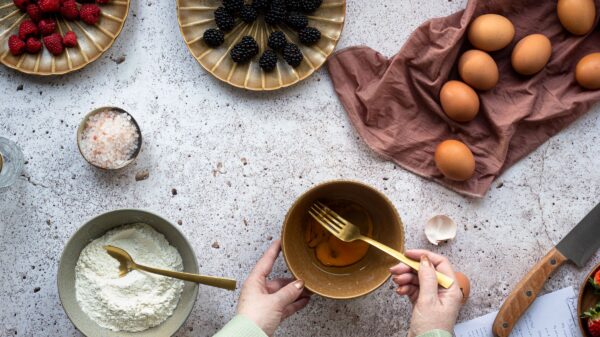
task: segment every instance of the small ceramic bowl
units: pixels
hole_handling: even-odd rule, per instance
[[[59,297],[66,314],[79,331],[88,337],[159,337],[172,336],[184,324],[192,310],[198,293],[198,288],[197,284],[186,282],[178,304],[173,314],[163,323],[153,328],[140,332],[115,332],[99,326],[84,313],[76,300],[75,287],[75,268],[81,252],[91,241],[103,235],[111,229],[124,225],[134,223],[146,223],[165,236],[169,243],[179,251],[183,261],[184,271],[198,274],[198,264],[192,247],[181,232],[170,222],[157,215],[146,211],[133,209],[121,209],[102,214],[88,221],[74,234],[65,246],[60,262],[57,276]]]
[[[107,106],[98,108],[90,112],[84,117],[79,126],[77,132],[77,143],[79,151],[83,158],[91,165],[97,168],[104,170],[117,170],[125,167],[132,163],[136,159],[139,154],[141,150],[142,144],[142,134],[139,125],[132,115],[126,111],[120,108]],[[115,111],[126,114],[130,117],[134,125],[137,130],[138,136],[138,143],[137,147],[135,151],[132,155],[129,160],[119,167],[115,168],[107,168],[96,165],[88,160],[84,155],[81,149],[81,143],[83,132],[90,117],[94,115],[107,110]]]
[[[320,263],[315,256],[315,250],[309,247],[304,239],[309,217],[308,209],[315,200],[346,200],[364,207],[372,219],[373,223],[373,238],[399,251],[404,251],[404,238],[403,225],[396,209],[387,197],[375,189],[359,182],[339,180],[322,183],[312,188],[299,197],[294,203],[288,212],[284,221],[282,233],[282,247],[283,255],[290,271],[295,278],[304,280],[306,288],[316,294],[333,299],[350,299],[363,296],[375,290],[386,282],[390,278],[389,268],[398,263],[398,261],[373,247],[369,247],[366,256],[354,264],[344,267],[328,267]]]
[[[596,271],[600,270],[600,264],[597,264],[592,270],[586,277],[583,281],[580,287],[578,299],[577,310],[578,319],[580,330],[582,335],[588,337],[592,337],[587,328],[587,324],[585,319],[580,318],[583,313],[587,311],[598,303],[600,303],[600,295],[594,292],[594,287],[589,283],[590,278],[593,278]]]

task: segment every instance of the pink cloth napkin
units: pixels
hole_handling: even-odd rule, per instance
[[[583,90],[574,80],[574,70],[577,63],[583,56],[592,52],[600,52],[600,33],[596,27],[588,36],[580,37],[572,35],[561,26],[556,13],[556,1],[522,0],[470,0],[466,9],[446,17],[429,20],[416,29],[399,52],[389,59],[368,47],[353,47],[339,51],[329,59],[328,68],[335,89],[355,128],[364,140],[373,150],[411,172],[435,181],[461,194],[474,197],[483,197],[496,177],[501,173],[586,112],[594,102],[600,99],[600,91]],[[479,93],[481,108],[475,120],[465,124],[452,121],[444,114],[439,103],[439,91],[446,80],[459,79],[456,68],[457,59],[465,51],[472,48],[466,38],[466,28],[477,15],[494,13],[506,16],[515,25],[516,35],[512,43],[501,51],[491,53],[499,67],[500,81],[494,89]],[[476,173],[467,182],[457,182],[446,179],[437,169],[433,159],[436,146],[445,139],[459,139],[467,145],[476,157]],[[530,78],[519,75],[511,68],[510,56],[514,46],[523,36],[541,32],[551,40],[553,52],[550,61],[544,70]],[[596,0],[597,13],[600,12],[600,0]]]

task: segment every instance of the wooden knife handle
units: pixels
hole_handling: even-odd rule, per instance
[[[508,337],[521,316],[533,302],[547,280],[557,268],[563,264],[567,259],[554,247],[545,257],[541,259],[517,285],[512,291],[501,307],[492,328],[495,337]]]

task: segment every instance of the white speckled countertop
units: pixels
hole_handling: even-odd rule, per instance
[[[336,97],[324,69],[293,88],[262,94],[237,90],[214,79],[199,66],[185,47],[177,25],[175,1],[134,0],[124,31],[111,49],[98,61],[75,74],[54,78],[29,77],[0,66],[0,134],[20,143],[27,161],[22,178],[0,198],[0,336],[79,336],[60,306],[56,286],[57,263],[65,242],[87,218],[115,208],[131,207],[152,210],[175,222],[181,219],[181,229],[194,245],[203,272],[243,279],[272,238],[279,236],[282,219],[294,198],[312,185],[333,178],[359,179],[384,191],[396,205],[407,228],[406,247],[425,247],[449,256],[456,266],[472,279],[472,296],[460,315],[462,321],[497,309],[511,288],[530,267],[600,200],[600,115],[598,106],[501,176],[483,200],[469,200],[394,166],[371,152],[357,136]],[[394,295],[389,284],[360,300],[340,302],[316,298],[305,310],[282,324],[278,336],[404,336],[410,312],[409,302]],[[347,24],[338,48],[365,43],[386,55],[394,55],[414,28],[427,18],[446,15],[463,8],[465,1],[446,0],[368,1],[348,0]],[[92,169],[79,155],[75,141],[76,126],[86,112],[103,105],[117,105],[131,112],[141,125],[145,144],[136,164],[115,175]],[[176,336],[210,336],[232,317],[238,294],[202,287],[193,314]],[[436,248],[426,241],[422,228],[427,218],[437,213],[449,214],[460,224],[457,240]],[[597,254],[582,271],[570,265],[563,268],[545,285],[545,292],[570,285],[578,287],[582,277],[600,258]],[[135,182],[135,173],[145,169],[151,174],[146,181]],[[288,273],[281,258],[274,269],[277,276]],[[118,65],[114,60],[124,56],[126,60]]]

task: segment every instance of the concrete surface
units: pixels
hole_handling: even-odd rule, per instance
[[[406,247],[423,247],[445,254],[472,279],[472,296],[459,317],[463,321],[496,309],[522,274],[600,200],[600,122],[598,106],[503,175],[483,200],[469,200],[398,168],[372,153],[357,137],[333,91],[325,71],[321,71],[299,85],[274,93],[257,94],[232,88],[212,78],[194,60],[183,43],[177,24],[174,1],[135,0],[123,32],[113,47],[99,61],[74,74],[57,78],[28,77],[0,66],[0,134],[19,142],[28,161],[19,183],[0,195],[0,336],[79,336],[60,306],[56,288],[57,263],[65,242],[86,219],[114,208],[131,207],[150,209],[173,221],[181,220],[181,229],[193,243],[204,273],[233,276],[241,281],[273,237],[278,237],[283,216],[295,197],[317,182],[337,178],[359,179],[384,191],[396,205],[407,227]],[[404,336],[411,308],[407,300],[395,296],[389,284],[364,299],[340,302],[316,298],[302,313],[287,320],[277,334],[281,336]],[[417,25],[428,18],[450,14],[464,6],[465,1],[445,0],[375,1],[348,0],[348,21],[339,47],[366,43],[387,55],[395,53]],[[118,105],[133,113],[142,127],[145,145],[136,165],[116,174],[101,173],[85,163],[76,149],[75,128],[85,113],[102,105]],[[191,317],[176,336],[210,336],[232,317],[238,294],[203,287]],[[423,234],[423,225],[432,214],[449,214],[460,224],[457,240],[438,248],[428,244]],[[600,260],[598,254],[581,271],[571,266],[562,268],[543,289],[549,291],[570,285],[577,287],[588,270]],[[151,173],[148,180],[135,182],[134,175],[145,168]],[[280,258],[274,275],[286,275],[286,266]],[[123,64],[112,61],[125,55]]]

